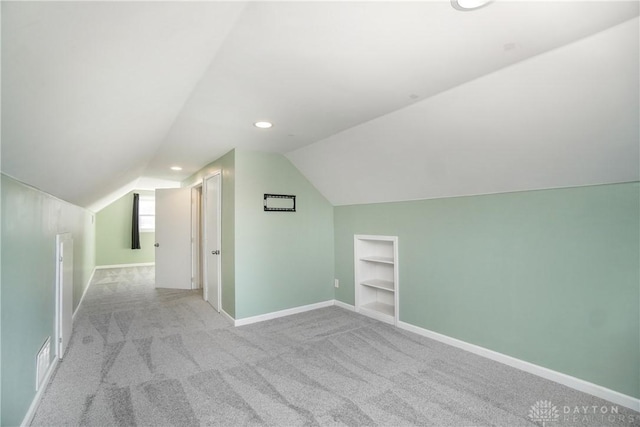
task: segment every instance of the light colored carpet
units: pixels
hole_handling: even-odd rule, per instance
[[[36,426],[124,426],[267,425],[282,426],[345,425],[354,426],[377,425],[385,426],[422,425],[450,426],[531,425],[564,426],[640,425],[640,414],[557,384],[336,307],[331,307],[242,327],[235,328],[204,301],[200,292],[154,289],[153,267],[98,270],[76,319],[71,344],[46,391],[32,423]],[[548,400],[557,410],[537,411],[537,421],[530,416],[533,404]],[[597,413],[565,414],[566,408],[597,407]],[[610,416],[614,406],[618,412],[614,418]],[[602,406],[610,413],[601,415]]]

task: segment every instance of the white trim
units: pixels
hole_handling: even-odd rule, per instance
[[[234,326],[241,326],[287,316],[321,308],[332,306],[334,305],[334,300],[330,300],[322,302],[306,305],[278,311],[255,316],[234,320]]]
[[[132,267],[151,266],[155,266],[155,262],[150,262],[146,263],[138,263],[126,264],[106,265],[96,266],[95,269],[100,269],[121,268]]]
[[[398,236],[380,235],[354,235],[354,239],[368,240],[379,241],[383,241],[396,242],[398,238],[396,237]]]
[[[197,184],[190,187],[191,189],[191,290],[203,288],[202,259],[203,261],[202,231],[201,227],[203,218],[202,199],[202,191],[203,189],[201,184]]]
[[[353,305],[348,304],[338,300],[334,300],[334,306],[335,306],[351,311],[355,312],[355,306]]]
[[[80,300],[73,313],[72,318],[72,322],[75,321],[76,314],[77,314],[79,309],[92,282],[94,276],[97,269],[97,267],[94,267],[94,268],[87,283]]]
[[[223,309],[221,307],[220,314],[221,314],[235,326],[235,319],[230,315]],[[212,306],[211,308],[213,308]]]
[[[67,346],[70,342],[70,339],[73,332],[73,275],[74,271],[73,267],[74,263],[73,258],[73,235],[69,232],[56,234],[56,256],[55,260],[56,264],[55,313],[54,322],[55,326],[54,345],[55,353],[57,358],[62,359]],[[69,326],[70,330],[64,330],[65,321],[65,315],[63,311],[64,301],[70,299],[72,311],[72,318]],[[71,280],[69,285],[63,278],[65,275],[65,265]],[[70,245],[71,255],[62,253],[64,243],[68,251]],[[63,265],[63,257],[65,261]],[[70,290],[71,295],[68,294]]]
[[[30,425],[32,421],[44,393],[47,388],[48,384],[57,365],[59,360],[56,354],[48,367],[47,372],[39,389],[36,393],[28,410],[25,416],[20,425],[22,427]]]
[[[355,310],[356,312],[396,326],[400,320],[399,306],[399,267],[398,236],[380,235],[363,235],[355,234],[353,242],[354,258]],[[389,291],[393,292],[393,313],[389,314],[376,308],[368,308],[364,306],[363,296],[371,293],[371,288],[364,285],[364,279],[370,279],[375,277],[363,277],[372,273],[364,269],[361,261],[368,261],[361,256],[374,255],[377,253],[362,253],[367,251],[366,247],[370,246],[363,242],[370,242],[374,245],[378,242],[387,242],[391,243],[393,255],[391,264],[393,268],[393,285],[391,289],[385,289],[385,293]],[[378,299],[378,290],[374,290]]]
[[[635,398],[593,383],[537,365],[491,350],[407,323],[399,320],[398,327],[417,334],[461,349],[524,371],[569,387],[579,391],[584,392],[630,409],[640,412],[640,399]]]
[[[241,326],[287,316],[326,307],[336,306],[349,311],[355,312],[355,306],[336,300],[330,300],[322,302],[292,308],[270,313],[236,320],[223,309],[219,310],[221,314],[233,323],[234,326]]]
[[[210,208],[207,202],[207,192],[210,184],[208,180],[217,176],[216,188],[217,186],[216,197],[216,222],[215,226],[217,230],[216,235],[215,250],[221,251],[215,259],[217,266],[217,295],[214,296],[216,303],[214,307],[219,313],[221,309],[222,269],[222,244],[221,240],[222,234],[222,224],[221,220],[222,214],[222,170],[216,170],[202,178],[202,214],[203,218],[201,236],[202,234],[203,261],[202,272],[203,294],[203,298],[211,303],[208,293],[208,268],[211,257],[207,257],[214,245],[207,240],[208,230],[206,218],[210,218]]]

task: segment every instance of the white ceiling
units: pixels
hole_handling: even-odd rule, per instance
[[[284,152],[333,204],[367,203],[638,180],[638,1],[568,1],[522,2],[499,0],[475,12],[456,12],[446,0],[423,2],[115,2],[2,2],[2,171],[61,198],[86,207],[137,178],[183,179],[232,148]],[[264,131],[251,126],[259,118],[274,121],[274,128]],[[174,163],[184,167],[182,173],[168,170]]]
[[[409,200],[636,181],[640,179],[639,155],[640,111],[639,104],[638,23],[636,19],[575,43],[532,58],[460,86],[380,118],[346,130],[321,141],[287,154],[293,162],[334,205],[341,205]]]

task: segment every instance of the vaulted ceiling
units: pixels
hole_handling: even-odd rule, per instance
[[[84,207],[140,177],[180,181],[233,148],[284,153],[333,204],[366,203],[632,181],[639,180],[639,90],[638,1],[496,1],[477,11],[460,12],[451,7],[449,0],[413,2],[2,2],[2,172]],[[264,131],[253,126],[256,120],[270,120],[275,127]],[[180,172],[169,170],[172,165],[183,166]]]

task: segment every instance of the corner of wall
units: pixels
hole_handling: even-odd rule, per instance
[[[236,319],[251,317],[333,299],[333,207],[326,199],[298,170],[286,157],[280,154],[254,151],[238,150],[236,156],[235,242],[236,246]],[[296,212],[265,212],[263,206],[264,193],[296,195]]]

